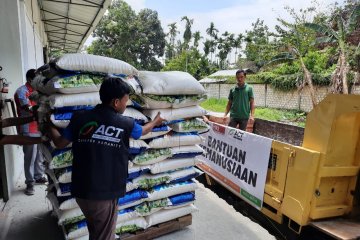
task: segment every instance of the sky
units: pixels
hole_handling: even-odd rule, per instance
[[[210,38],[206,33],[206,29],[209,28],[211,21],[219,31],[219,35],[227,31],[236,35],[241,33],[245,34],[247,30],[251,30],[251,24],[256,22],[257,18],[264,20],[264,24],[266,24],[272,32],[277,22],[276,18],[280,17],[286,20],[291,20],[290,16],[284,8],[286,5],[297,10],[306,8],[312,6],[316,6],[317,11],[321,12],[326,11],[335,3],[335,0],[318,0],[316,5],[313,4],[314,0],[124,0],[137,12],[144,8],[148,8],[157,11],[163,28],[164,32],[168,34],[169,30],[168,24],[177,22],[177,29],[181,33],[177,36],[182,38],[185,27],[185,21],[181,21],[182,16],[186,16],[190,19],[195,19],[192,28],[192,32],[200,31],[203,38],[201,42]],[[90,36],[84,45],[89,46],[94,39]]]
[[[215,26],[219,31],[220,34],[226,31],[237,34],[243,33],[247,30],[251,29],[251,24],[255,22],[259,17],[272,31],[277,22],[276,18],[280,16],[286,19],[291,19],[288,13],[284,10],[284,6],[288,6],[297,9],[311,7],[313,0],[125,0],[136,12],[144,8],[149,8],[157,11],[165,33],[169,32],[168,24],[176,22],[178,27],[182,35],[185,25],[185,21],[180,21],[183,16],[187,16],[191,19],[195,19],[192,28],[192,32],[198,31],[202,32],[202,36],[206,36],[206,29],[210,26],[210,22],[214,22]],[[318,0],[317,10],[321,11],[329,9],[329,5],[334,4],[334,0]]]

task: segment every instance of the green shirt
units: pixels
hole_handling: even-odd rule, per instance
[[[254,99],[254,97],[253,90],[251,86],[245,83],[245,85],[241,87],[237,86],[231,89],[228,98],[232,103],[230,110],[230,116],[231,118],[244,119],[248,119],[250,115],[250,98]]]

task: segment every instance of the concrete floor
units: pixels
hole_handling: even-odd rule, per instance
[[[181,230],[156,239],[159,240],[178,240],[182,239],[207,240],[215,240],[222,239],[227,240],[240,239],[244,240],[269,239],[276,239],[263,228],[246,217],[235,211],[234,208],[221,199],[211,191],[199,183],[199,188],[196,192],[196,196],[197,200],[195,205],[199,208],[199,212],[193,214],[193,224]],[[64,238],[62,233],[56,222],[55,218],[51,216],[51,206],[45,197],[45,185],[39,185],[35,186],[35,195],[31,196],[27,196],[22,192],[25,187],[21,178],[16,190],[10,199],[0,213],[0,239],[13,240],[63,240]]]

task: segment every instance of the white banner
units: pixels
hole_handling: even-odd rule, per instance
[[[272,142],[272,139],[253,134],[233,128],[214,123],[210,123],[210,131],[201,135],[207,139],[202,146],[206,153],[199,158],[203,161],[198,166],[204,171],[215,178],[223,184],[229,187],[243,199],[258,209],[262,209],[264,191],[268,165]]]

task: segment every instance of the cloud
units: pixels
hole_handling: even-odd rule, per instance
[[[194,19],[194,24],[192,28],[193,31],[200,31],[204,37],[206,34],[206,30],[209,26],[210,22],[214,22],[216,28],[222,33],[226,31],[237,34],[241,33],[245,33],[245,31],[251,29],[251,24],[255,22],[259,17],[272,31],[277,23],[276,18],[280,16],[285,19],[292,20],[288,13],[284,10],[284,6],[289,6],[297,10],[311,6],[312,0],[295,1],[287,0],[259,0],[255,1],[251,1],[247,4],[243,4],[215,10],[205,13],[190,12],[186,14],[189,18]],[[165,31],[169,31],[167,25],[172,22],[179,22],[179,30],[183,30],[185,23],[181,23],[180,18],[185,14],[181,13],[177,16],[169,18],[163,18],[161,12],[159,14]],[[333,1],[324,1],[318,1],[323,4],[320,6],[326,6]]]

